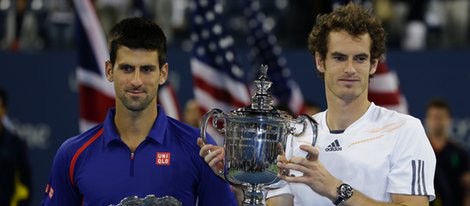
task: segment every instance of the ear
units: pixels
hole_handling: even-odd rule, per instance
[[[376,71],[379,63],[379,59],[374,59],[373,61],[372,59],[370,73],[368,74],[373,75]]]
[[[105,73],[107,78],[109,82],[113,82],[113,70],[111,62],[109,60],[105,62]]]
[[[324,68],[325,69],[323,65],[324,65],[324,61],[321,56],[318,52],[315,52],[315,61],[317,70],[321,73],[324,73],[325,72]]]
[[[166,81],[168,77],[168,63],[166,63],[161,67],[160,76],[159,85],[163,85]]]

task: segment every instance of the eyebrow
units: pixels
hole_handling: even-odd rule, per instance
[[[345,54],[340,52],[333,52],[329,55],[334,56],[349,56]],[[358,53],[360,54],[355,54],[354,57],[368,57],[370,56],[366,53]]]
[[[118,64],[118,67],[135,67],[137,66],[125,63],[121,63],[123,64]],[[136,67],[148,67],[146,68],[150,67],[155,68],[158,66],[150,64],[144,64],[146,65],[141,65]]]

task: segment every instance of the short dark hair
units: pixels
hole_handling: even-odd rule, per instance
[[[427,112],[432,108],[443,109],[447,111],[450,117],[451,115],[452,117],[452,112],[450,106],[447,101],[441,98],[432,98],[428,103],[426,107],[426,112]]]
[[[318,15],[316,23],[308,37],[308,48],[312,55],[318,53],[323,60],[325,59],[328,51],[327,45],[330,32],[335,31],[344,31],[353,36],[357,37],[364,34],[369,34],[372,41],[371,48],[371,61],[375,59],[380,60],[383,56],[385,52],[385,43],[386,35],[381,23],[380,19],[373,15],[371,11],[355,3],[351,2],[339,8],[328,14]]]
[[[113,27],[109,35],[110,41],[110,62],[114,65],[116,58],[117,53],[117,49],[121,46],[125,46],[132,49],[137,49],[156,50],[158,54],[158,59],[160,67],[166,63],[167,51],[166,38],[161,28],[157,24],[150,20],[145,18],[139,17],[130,17],[122,20]]]
[[[1,104],[5,107],[3,108],[7,108],[8,104],[8,95],[6,91],[4,89],[0,88],[0,100]]]

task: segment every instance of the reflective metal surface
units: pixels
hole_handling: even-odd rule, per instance
[[[114,206],[182,206],[181,202],[175,198],[171,196],[167,196],[161,197],[158,198],[153,195],[148,195],[144,198],[139,198],[136,196],[126,197],[118,204]],[[115,205],[111,205],[109,206],[113,206]]]
[[[295,119],[285,112],[275,109],[272,105],[272,99],[267,90],[269,89],[272,83],[267,77],[267,66],[261,65],[261,74],[255,83],[257,89],[250,106],[225,113],[218,109],[213,109],[204,115],[201,126],[201,136],[206,143],[206,129],[210,119],[212,118],[211,125],[225,135],[224,145],[225,153],[225,171],[224,178],[232,184],[243,185],[245,196],[244,205],[263,205],[263,200],[265,186],[278,182],[277,155],[284,155],[285,148],[288,135],[298,136],[302,135],[307,128],[313,129],[312,141],[312,145],[315,145],[317,134],[317,124],[310,116],[302,115]]]

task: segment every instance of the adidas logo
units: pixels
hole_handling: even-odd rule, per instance
[[[342,151],[342,147],[340,145],[338,140],[337,139],[325,148],[326,153],[327,152],[340,151]]]

